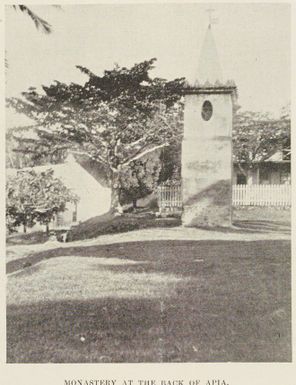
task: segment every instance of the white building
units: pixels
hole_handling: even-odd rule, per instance
[[[54,176],[62,181],[67,188],[68,188],[80,198],[78,204],[68,203],[64,212],[59,213],[49,227],[52,229],[66,229],[75,224],[89,219],[89,218],[101,215],[105,213],[110,209],[111,199],[111,192],[110,188],[106,187],[101,183],[76,161],[73,155],[71,153],[67,158],[64,163],[44,166],[38,166],[31,168],[38,173],[50,169],[54,169]],[[7,176],[17,175],[18,169],[7,169]],[[40,226],[36,225],[31,230],[36,230],[40,229]]]

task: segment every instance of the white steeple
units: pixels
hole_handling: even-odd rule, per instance
[[[202,86],[205,82],[209,82],[213,86],[217,81],[223,83],[222,71],[219,60],[216,46],[211,27],[210,23],[207,29],[202,47],[199,60],[198,71],[196,77],[196,81]]]

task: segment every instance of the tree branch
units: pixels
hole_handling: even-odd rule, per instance
[[[98,161],[106,165],[112,169],[108,163],[107,161],[102,158],[97,154],[94,156],[85,151],[72,150],[71,148],[71,153],[78,155],[86,156],[93,160]]]
[[[133,161],[134,161],[141,158],[142,157],[158,149],[165,147],[169,145],[168,143],[163,143],[165,144],[157,145],[156,145],[153,147],[144,151],[142,149],[139,151],[133,156],[127,159],[125,162],[121,163],[122,167],[123,166],[127,165]]]

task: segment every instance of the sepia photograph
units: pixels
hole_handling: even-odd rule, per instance
[[[292,363],[291,247],[291,5],[287,3],[116,3],[106,2],[101,4],[5,5],[5,80],[6,336],[6,363],[257,363]]]

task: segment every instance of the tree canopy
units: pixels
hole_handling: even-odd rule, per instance
[[[233,156],[234,160],[238,165],[243,173],[246,173],[248,169],[252,168],[256,163],[264,161],[278,151],[286,150],[290,148],[290,131],[291,127],[289,107],[287,106],[282,109],[282,115],[277,119],[272,118],[269,114],[247,111],[238,113],[234,116],[233,133]]]
[[[84,84],[71,83],[67,84],[57,81],[48,86],[42,86],[42,92],[31,86],[20,98],[10,98],[7,103],[17,111],[25,114],[36,122],[35,132],[37,136],[19,140],[18,150],[27,155],[29,160],[38,163],[49,159],[53,162],[61,160],[69,148],[75,154],[98,164],[106,172],[112,192],[111,208],[116,211],[120,211],[120,192],[130,189],[134,198],[151,189],[157,180],[166,180],[173,172],[177,175],[176,163],[180,162],[180,146],[183,130],[183,103],[181,98],[184,87],[184,77],[170,81],[150,76],[156,59],[154,58],[134,65],[130,68],[116,66],[112,69],[104,71],[102,75],[97,75],[85,67],[76,66],[88,78]],[[279,119],[273,119],[267,114],[245,111],[234,114],[233,135],[233,152],[234,160],[244,172],[253,167],[254,163],[265,160],[278,150],[289,147],[290,143],[290,109],[286,107]],[[167,162],[166,170],[160,170],[159,164],[148,157],[162,148],[160,163]],[[149,175],[153,169],[153,181]]]
[[[120,176],[121,192],[121,196],[123,200],[127,203],[132,202],[134,210],[137,206],[137,201],[138,199],[146,196],[154,191],[158,184],[161,165],[158,152],[154,153],[151,153],[133,162],[127,167],[123,168]]]
[[[112,209],[120,210],[119,200],[120,180],[120,172],[123,167],[160,148],[167,146],[177,140],[182,134],[182,119],[183,109],[180,101],[184,83],[184,78],[169,81],[159,78],[151,78],[149,73],[153,68],[154,58],[128,68],[116,66],[111,70],[105,70],[102,76],[96,75],[85,67],[77,66],[89,79],[82,85],[74,83],[67,84],[56,81],[49,86],[43,86],[43,92],[37,92],[36,88],[31,88],[22,94],[23,98],[12,98],[7,101],[9,105],[36,121],[38,140],[32,139],[28,145],[38,151],[42,147],[42,154],[46,151],[51,154],[56,153],[69,148],[76,153],[90,158],[104,165],[108,173],[112,190]]]
[[[23,225],[25,232],[27,227],[33,226],[36,222],[47,225],[52,220],[54,215],[65,210],[67,202],[78,202],[78,197],[69,190],[59,179],[54,177],[54,171],[50,169],[40,172],[32,170],[19,170],[15,176],[11,176],[7,178],[6,187],[6,221],[8,229],[12,229],[17,226]]]

